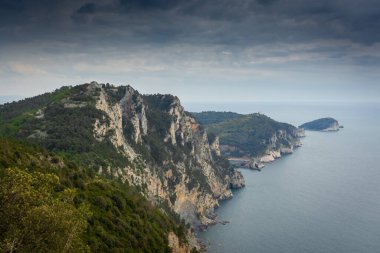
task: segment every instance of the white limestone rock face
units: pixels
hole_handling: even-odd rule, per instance
[[[119,102],[113,105],[108,102],[107,95],[104,89],[99,84],[100,94],[96,102],[96,108],[104,112],[108,120],[104,117],[103,119],[96,119],[94,126],[94,137],[99,141],[104,140],[107,136],[116,148],[120,148],[121,147],[126,156],[131,157],[132,159],[136,157],[136,154],[132,148],[127,142],[124,135],[123,130],[122,108]],[[110,132],[110,136],[106,135]]]
[[[221,152],[220,147],[219,137],[217,136],[213,142],[211,143],[210,147],[213,152],[215,152],[215,153],[217,156],[221,156]]]
[[[123,168],[110,168],[106,170],[99,168],[99,172],[115,176],[130,184],[138,186],[142,189],[144,195],[154,203],[165,203],[194,227],[207,225],[215,223],[214,208],[218,206],[220,199],[227,199],[232,197],[231,188],[237,188],[244,187],[245,183],[241,173],[231,168],[225,168],[217,163],[220,152],[219,141],[217,137],[210,144],[207,134],[190,114],[185,111],[178,98],[168,95],[154,95],[153,99],[158,103],[163,103],[160,108],[156,107],[148,102],[148,97],[144,97],[131,87],[127,86],[123,88],[107,87],[95,83],[92,87],[100,90],[96,103],[96,108],[104,112],[104,118],[96,120],[94,124],[94,137],[100,142],[108,138],[121,154],[130,159],[130,165]],[[153,136],[169,155],[159,165],[145,160],[148,159],[140,154],[136,147],[146,147],[149,151],[154,147],[144,139]],[[157,129],[156,125],[148,120],[154,109],[159,111],[168,123],[165,129]],[[160,141],[156,138],[165,132]],[[177,159],[173,156],[176,149]]]
[[[188,241],[188,243],[186,244],[181,242],[175,233],[171,232],[169,232],[168,237],[168,244],[171,249],[171,252],[174,253],[190,253],[193,248],[195,248],[198,250],[200,250],[200,246],[199,246],[198,242],[195,237],[190,234],[189,234],[187,239]]]
[[[268,152],[269,153],[265,155],[260,158],[260,162],[264,163],[271,162],[280,157],[281,157],[281,155],[280,151],[274,150],[272,150]]]
[[[135,143],[141,143],[142,137],[143,135],[147,135],[148,128],[147,125],[147,120],[145,110],[145,105],[143,102],[143,98],[131,86],[127,86],[125,95],[120,101],[120,106],[121,106],[124,119],[124,128],[128,124],[132,124],[132,138]]]

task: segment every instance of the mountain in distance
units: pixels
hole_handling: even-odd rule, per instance
[[[193,113],[194,117],[203,125],[209,134],[212,141],[215,137],[220,144],[221,154],[229,158],[231,162],[235,162],[239,165],[256,169],[263,167],[263,163],[272,161],[282,155],[292,153],[296,147],[301,146],[300,138],[304,136],[304,131],[286,123],[280,123],[260,113],[248,114],[245,115],[231,112],[221,112],[207,111],[209,112]]]
[[[336,119],[329,117],[325,118],[322,118],[311,121],[303,124],[298,127],[301,128],[305,130],[316,131],[339,131],[340,128],[343,128],[343,126],[339,125],[338,121]]]

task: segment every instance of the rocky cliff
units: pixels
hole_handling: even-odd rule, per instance
[[[227,160],[222,156],[218,136],[210,139],[206,131],[191,114],[185,111],[177,97],[170,95],[142,95],[130,86],[116,86],[94,82],[71,87],[64,87],[53,92],[16,102],[0,106],[0,137],[18,138],[42,146],[51,151],[56,152],[79,165],[92,168],[97,174],[118,180],[132,186],[163,211],[172,216],[174,211],[179,217],[172,217],[183,220],[194,228],[203,227],[214,223],[216,218],[214,210],[219,204],[219,200],[233,197],[230,189],[244,187],[244,180],[241,173],[232,168]],[[175,234],[169,234],[167,239],[174,252],[188,252],[197,244],[189,229],[186,243],[181,242]]]
[[[131,184],[140,186],[146,196],[158,203],[165,202],[193,226],[206,225],[214,222],[214,208],[218,206],[218,200],[232,198],[231,187],[244,187],[244,180],[240,173],[219,162],[223,159],[220,155],[219,144],[217,139],[210,143],[207,134],[191,115],[187,113],[181,105],[178,98],[170,95],[153,95],[143,96],[131,87],[117,87],[102,85],[94,82],[88,85],[89,90],[97,89],[96,108],[104,112],[102,119],[96,119],[93,127],[94,131],[94,137],[100,142],[108,138],[119,152],[130,159],[131,164],[124,167],[116,167],[100,168],[98,172],[111,174]]]
[[[52,151],[61,153],[69,159],[94,169],[97,173],[108,177],[117,178],[128,184],[136,186],[148,199],[163,209],[173,210],[194,228],[213,223],[215,218],[214,210],[219,204],[218,200],[232,197],[231,188],[244,187],[244,181],[241,174],[229,166],[228,162],[221,156],[219,142],[216,137],[210,141],[207,133],[191,114],[185,111],[177,97],[170,95],[142,95],[130,86],[115,86],[94,82],[72,87],[64,87],[52,93],[45,94],[1,107],[1,118],[0,135],[20,138],[43,146]]]

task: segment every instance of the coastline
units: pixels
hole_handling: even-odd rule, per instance
[[[302,146],[302,142],[299,142],[293,146],[289,148],[282,148],[275,150],[271,150],[267,152],[263,155],[262,156],[250,157],[229,157],[228,159],[229,161],[234,167],[254,170],[261,171],[265,166],[265,164],[269,163],[286,155],[294,154],[292,153],[297,149]]]
[[[301,141],[297,141],[299,142],[293,144],[290,148],[284,148],[276,150],[272,150],[268,152],[264,155],[255,157],[229,157],[228,159],[231,164],[236,168],[243,169],[247,169],[259,171],[264,168],[267,164],[272,162],[285,156],[293,154],[298,148],[302,147]],[[231,222],[228,220],[219,220],[216,212],[214,212],[213,220],[214,222],[198,228],[198,232],[205,232],[209,227],[214,226],[218,224],[227,225]],[[195,235],[200,246],[200,252],[207,252],[208,248],[207,247],[207,242],[203,241],[196,233]],[[232,198],[223,200],[221,201],[228,201]],[[303,138],[306,136],[304,135],[298,137]],[[242,188],[238,188],[235,190],[239,190]],[[218,205],[215,209],[218,209]]]

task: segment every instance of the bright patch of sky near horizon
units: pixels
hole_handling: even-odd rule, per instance
[[[324,0],[318,1],[306,0],[190,0],[106,0],[92,1],[0,0],[0,96],[14,95],[26,97],[53,90],[64,85],[74,85],[92,81],[107,82],[119,85],[130,84],[142,93],[172,93],[185,102],[284,101],[331,101],[376,102],[380,100],[380,2],[375,0]]]

